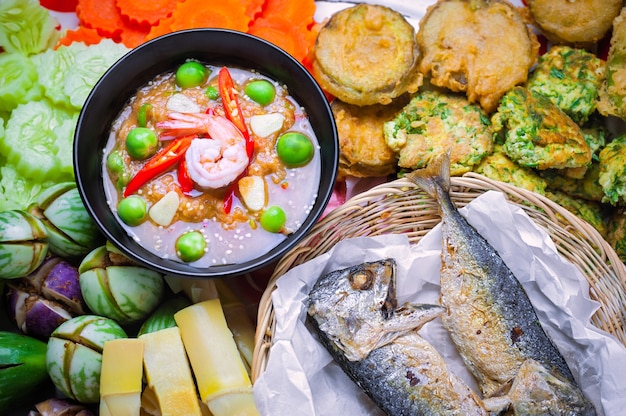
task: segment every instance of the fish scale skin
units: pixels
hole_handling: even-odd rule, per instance
[[[441,276],[442,305],[448,308],[448,314],[442,316],[442,322],[451,335],[467,365],[480,382],[484,394],[488,396],[515,377],[522,362],[527,358],[531,358],[554,370],[570,381],[574,382],[571,372],[562,356],[541,326],[535,311],[524,289],[493,247],[458,213],[447,193],[441,190],[439,197],[444,217],[442,228],[445,248]],[[471,285],[471,291],[469,295],[458,286],[458,279],[463,279],[466,285]],[[475,310],[481,311],[480,315],[476,316]],[[470,274],[466,279],[462,274]],[[484,354],[486,350],[493,353]],[[474,266],[468,270],[468,265]]]
[[[367,263],[327,274],[318,280],[309,294],[308,320],[317,334],[321,342],[344,371],[377,405],[389,415],[488,415],[480,400],[460,379],[448,372],[446,362],[433,347],[415,333],[422,325],[440,315],[444,308],[434,305],[406,305],[390,310],[389,307],[396,304],[395,291],[395,262],[391,259],[378,262]],[[378,278],[368,289],[354,290],[349,283],[351,275],[359,274],[364,270],[373,271]]]
[[[506,397],[513,408],[521,403],[514,402],[525,395],[539,403],[536,412],[522,414],[544,414],[565,415],[574,414],[595,415],[595,410],[575,381],[567,363],[541,325],[527,293],[496,251],[458,211],[450,196],[449,165],[449,155],[444,155],[426,168],[406,175],[408,179],[423,189],[438,202],[442,219],[442,235],[441,304],[448,309],[441,317],[444,325],[468,368],[477,379],[484,397],[505,394],[518,375],[521,368],[530,362],[536,362],[544,371],[530,371],[532,377],[525,377],[529,382],[515,395]],[[549,377],[565,380],[558,389],[546,390],[545,385],[550,384]]]

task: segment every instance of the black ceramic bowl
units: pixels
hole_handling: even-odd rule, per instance
[[[337,173],[339,150],[337,133],[331,109],[323,92],[309,72],[295,59],[274,45],[256,37],[240,32],[217,29],[194,29],[171,33],[150,41],[132,50],[113,65],[97,83],[86,100],[78,120],[74,141],[74,169],[79,192],[88,211],[106,238],[128,257],[146,266],[162,273],[185,277],[210,278],[240,275],[273,263],[300,241],[319,219],[330,198]],[[261,73],[285,84],[291,94],[306,110],[321,147],[321,176],[317,199],[311,212],[301,227],[269,252],[255,259],[241,263],[200,268],[160,257],[150,252],[134,241],[126,232],[110,209],[106,199],[102,174],[103,152],[112,123],[128,100],[138,89],[159,74],[172,70],[188,59],[195,59],[211,64],[254,69]]]

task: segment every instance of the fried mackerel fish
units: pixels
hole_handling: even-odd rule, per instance
[[[558,44],[581,45],[587,45],[599,41],[610,30],[613,20],[619,13],[622,7],[623,0],[527,0],[529,11],[535,22],[545,36],[554,43]]]
[[[495,0],[440,0],[429,8],[421,22],[417,35],[417,41],[422,55],[420,70],[426,77],[430,76],[432,84],[458,92],[465,92],[472,103],[479,103],[489,114],[495,110],[502,95],[514,86],[526,82],[531,66],[536,63],[539,47],[537,39],[518,10],[508,2]]]
[[[584,124],[596,109],[600,89],[604,80],[606,66],[605,62],[593,54],[583,49],[574,48],[567,46],[554,46],[545,54],[540,57],[537,65],[529,77],[527,88],[533,92],[545,95],[564,112],[580,125]]]
[[[399,13],[381,5],[358,4],[335,13],[319,31],[314,49],[314,57],[312,65],[313,74],[322,87],[331,94],[347,103],[357,105],[388,104],[395,98],[407,92],[414,93],[421,86],[423,78],[418,69],[419,55],[413,26]]]
[[[367,106],[358,106],[346,103],[338,99],[333,100],[331,107],[337,127],[340,147],[339,170],[339,176],[370,177],[379,177],[394,174],[397,169],[397,153],[387,145],[383,133],[383,125],[397,114],[409,101],[408,96],[403,96],[396,99],[389,105],[376,104]]]
[[[497,112],[493,115],[492,120],[494,130],[503,134],[504,138],[504,151],[513,160],[520,165],[540,170],[551,169],[586,168],[591,161],[592,153],[579,126],[553,103],[546,97],[541,94],[534,94],[525,87],[518,86],[510,90],[502,97]]]
[[[412,170],[426,167],[432,160],[450,150],[451,170],[452,175],[460,175],[469,171],[486,156],[492,152],[494,135],[489,118],[480,106],[470,103],[466,97],[460,94],[444,93],[438,90],[424,90],[415,95],[397,116],[384,124],[384,136],[388,145],[398,153],[398,167]]]

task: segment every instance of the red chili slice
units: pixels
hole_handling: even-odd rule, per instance
[[[129,182],[124,191],[124,198],[134,193],[144,184],[172,167],[183,157],[191,142],[196,136],[185,136],[175,139],[165,147],[160,150],[145,164]]]
[[[250,135],[245,122],[231,75],[229,71],[226,67],[221,67],[218,77],[218,84],[220,96],[224,107],[226,118],[230,120],[241,132],[245,139],[246,143],[246,152],[251,162],[254,151],[254,142]],[[232,208],[234,196],[239,178],[235,182],[229,186],[224,199],[223,208],[226,214],[229,214]],[[240,177],[246,174],[246,170]]]

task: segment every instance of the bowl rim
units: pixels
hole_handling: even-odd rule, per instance
[[[334,183],[338,175],[339,153],[339,140],[336,126],[330,104],[324,92],[310,72],[297,60],[279,47],[254,35],[234,30],[217,28],[197,28],[172,32],[146,42],[123,55],[102,75],[90,92],[80,112],[74,134],[73,151],[73,162],[76,184],[86,210],[106,239],[131,260],[166,275],[196,278],[216,278],[243,275],[275,262],[302,239],[322,216],[332,195]],[[308,116],[315,114],[316,120],[325,120],[323,128],[325,144],[333,148],[320,154],[322,166],[316,201],[309,214],[299,228],[265,254],[244,262],[212,266],[201,268],[173,260],[161,258],[133,241],[123,228],[105,200],[102,175],[103,147],[107,140],[110,125],[136,90],[158,75],[174,68],[185,60],[194,58],[215,65],[250,68],[286,84],[290,95],[305,108]],[[133,76],[132,86],[119,87],[115,84],[125,73]],[[306,83],[306,94],[300,93],[294,94],[294,87],[289,81]],[[97,119],[92,113],[94,108],[108,110],[108,120]],[[111,87],[115,90],[131,91],[122,97],[109,93],[103,96],[102,90]],[[145,53],[157,59],[156,64],[148,65],[140,59]],[[246,48],[255,48],[250,56],[234,55]],[[315,108],[304,105],[302,98],[310,95]],[[92,127],[97,120],[101,124],[96,128],[106,134],[92,134]],[[272,61],[273,68],[266,62],[263,66],[259,62],[276,56],[280,58]],[[101,189],[103,194],[94,199],[94,188]],[[212,43],[202,42],[202,38],[209,36],[215,38]],[[310,122],[321,144],[320,134],[315,124]],[[82,161],[82,155],[96,153],[87,161]],[[94,153],[93,140],[84,140],[95,136],[96,149]],[[233,50],[224,52],[225,45],[231,45]],[[93,180],[93,172],[97,173],[97,182]],[[93,158],[99,161],[94,166]],[[298,92],[305,87],[295,88]],[[215,59],[201,59],[209,56]]]

